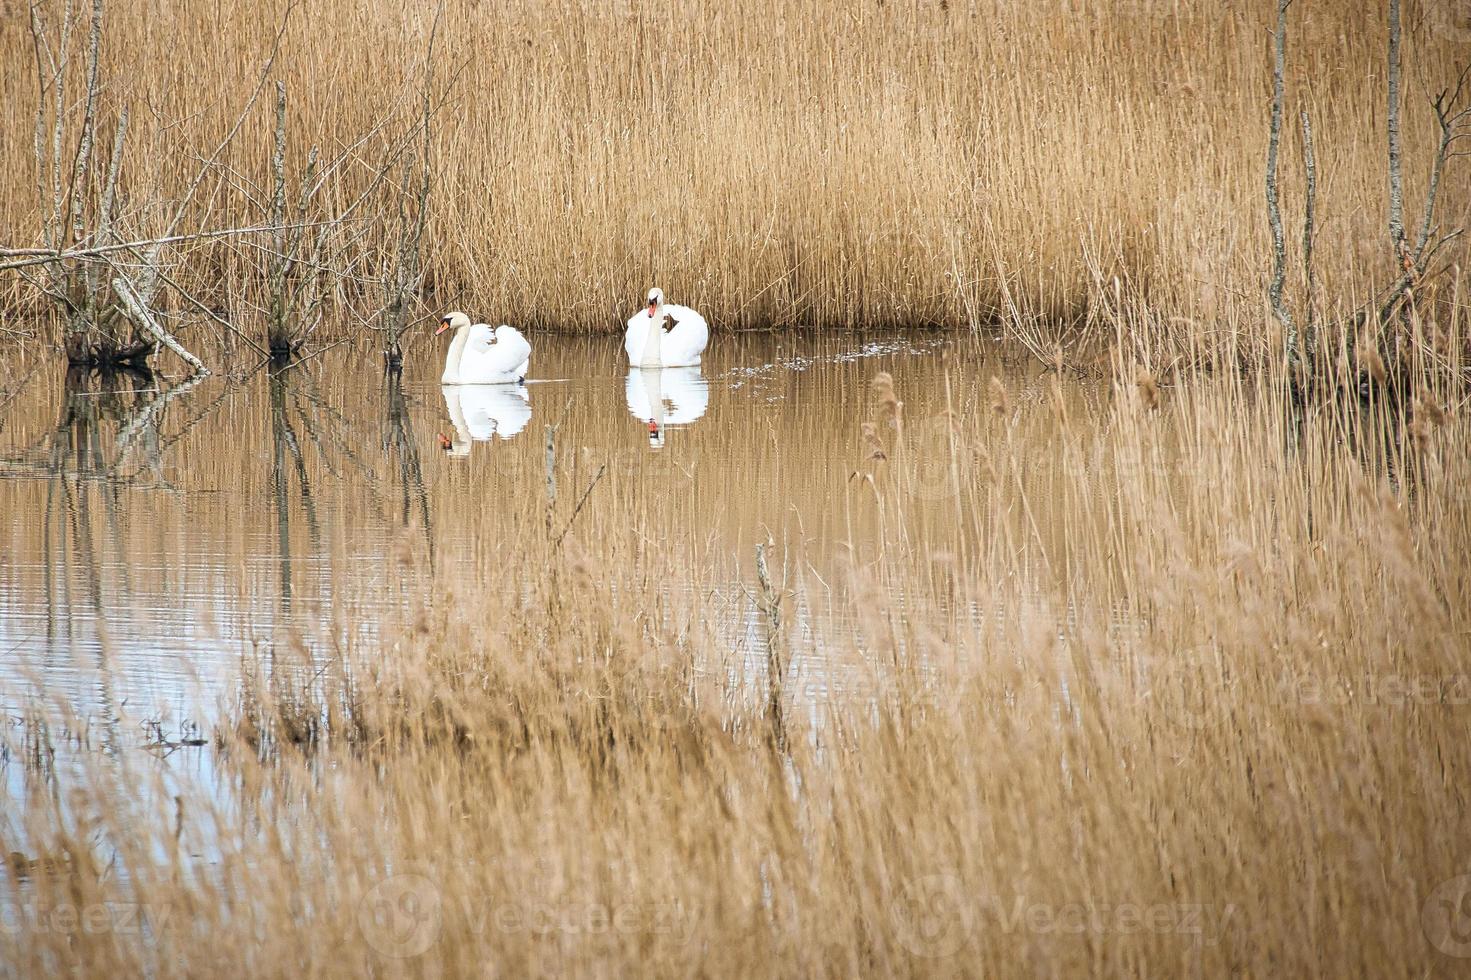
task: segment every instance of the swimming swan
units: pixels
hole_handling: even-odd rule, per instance
[[[632,367],[685,367],[699,365],[709,337],[707,322],[699,313],[687,307],[664,303],[663,291],[657,287],[649,290],[647,307],[628,319],[625,337],[625,349]],[[667,331],[662,328],[667,319],[671,325]]]
[[[471,324],[467,315],[461,312],[453,312],[442,318],[435,336],[454,328],[455,334],[446,357],[445,368],[441,380],[442,384],[507,384],[522,381],[528,372],[531,346],[524,336],[516,329],[503,325],[492,331],[488,324]]]

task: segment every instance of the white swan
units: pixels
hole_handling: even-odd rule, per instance
[[[648,435],[651,448],[663,447],[665,427],[669,425],[690,425],[704,415],[709,404],[709,388],[698,367],[668,368],[635,368],[629,370],[625,386],[627,408],[633,416],[648,424]]]
[[[649,290],[647,307],[628,319],[624,345],[632,367],[685,367],[698,365],[708,342],[708,325],[701,315],[689,307],[664,303],[664,292],[657,287]],[[666,320],[670,322],[669,330],[662,329]]]
[[[514,328],[502,324],[493,331],[484,323],[471,325],[468,315],[454,311],[442,318],[435,336],[454,328],[455,334],[446,357],[445,368],[441,380],[442,384],[507,384],[522,381],[528,372],[531,346],[524,336]]]
[[[453,456],[468,456],[471,441],[489,441],[498,437],[503,440],[513,437],[528,425],[532,415],[528,391],[524,386],[490,385],[443,385],[442,390],[455,434],[452,439],[440,435],[440,444]]]

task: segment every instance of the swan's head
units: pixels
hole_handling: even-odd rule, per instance
[[[439,326],[435,332],[436,336],[448,330],[459,330],[470,326],[469,316],[462,312],[452,312],[441,318]]]
[[[657,308],[663,305],[664,299],[664,294],[660,288],[654,287],[649,292],[647,297],[648,307],[648,313],[651,318],[654,317]]]

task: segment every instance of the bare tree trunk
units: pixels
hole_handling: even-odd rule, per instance
[[[286,278],[288,261],[285,222],[286,196],[285,158],[286,150],[286,117],[287,103],[285,82],[278,80],[276,84],[276,117],[272,163],[273,177],[273,193],[270,223],[275,229],[272,235],[273,251],[269,261],[270,296],[271,300],[268,328],[268,346],[273,355],[287,354],[292,349],[286,322],[287,314]]]
[[[1302,245],[1306,296],[1306,307],[1303,342],[1307,354],[1312,355],[1317,348],[1316,327],[1316,285],[1313,263],[1314,242],[1316,215],[1317,172],[1311,120],[1308,110],[1305,106],[1301,111],[1306,197]]]
[[[1289,363],[1295,363],[1298,356],[1298,342],[1296,326],[1283,301],[1286,273],[1285,238],[1279,200],[1278,175],[1278,159],[1281,137],[1285,81],[1285,59],[1287,24],[1287,12],[1292,0],[1279,0],[1277,21],[1274,37],[1273,95],[1266,177],[1266,200],[1272,240],[1273,269],[1269,292],[1272,310],[1284,329],[1284,352]]]
[[[1405,234],[1404,230],[1400,118],[1400,59],[1401,33],[1400,0],[1389,0],[1388,93],[1387,118],[1388,142],[1389,227],[1392,247],[1397,260],[1402,263],[1406,260]]]
[[[444,8],[442,1],[437,8],[431,29],[425,66],[419,136],[420,144],[417,162],[419,179],[416,191],[411,189],[413,166],[407,162],[398,189],[398,239],[394,265],[390,275],[386,305],[381,316],[382,329],[385,335],[385,361],[389,371],[400,370],[402,360],[401,340],[409,325],[411,303],[421,290],[424,278],[422,250],[432,186],[430,159],[434,107],[433,72],[438,31]],[[411,192],[413,196],[413,217],[409,219],[407,207]]]
[[[1460,130],[1471,117],[1471,106],[1462,106],[1462,99],[1471,70],[1470,63],[1459,74],[1455,88],[1441,91],[1432,103],[1439,130],[1439,143],[1432,163],[1421,227],[1416,238],[1413,255],[1416,274],[1423,275],[1430,256],[1456,232],[1432,246],[1431,238],[1435,231],[1434,219],[1438,194],[1446,164],[1453,157],[1467,155],[1469,151],[1454,151],[1453,144],[1471,135]]]

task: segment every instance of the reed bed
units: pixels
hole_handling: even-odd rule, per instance
[[[99,733],[88,691],[46,690],[0,733],[9,804],[0,815],[0,964],[19,974],[561,975],[1455,975],[1471,949],[1465,941],[1470,599],[1464,288],[1454,267],[1421,289],[1392,400],[1373,380],[1377,351],[1336,318],[1377,299],[1396,273],[1385,233],[1382,5],[1294,3],[1289,109],[1312,109],[1320,169],[1317,313],[1333,327],[1314,356],[1325,385],[1299,385],[1260,355],[1282,348],[1263,298],[1269,254],[1261,196],[1269,87],[1268,12],[1182,2],[777,4],[773,0],[647,5],[447,3],[429,59],[433,9],[326,3],[292,12],[273,74],[287,85],[293,173],[315,143],[334,153],[380,125],[333,178],[320,206],[356,200],[429,91],[434,110],[425,308],[466,307],[530,328],[605,332],[654,280],[723,327],[983,326],[1027,341],[1026,372],[996,370],[981,350],[923,358],[924,368],[842,374],[858,416],[824,414],[822,393],[784,376],[790,426],[677,430],[654,463],[627,464],[644,433],[540,402],[533,431],[475,470],[420,456],[401,389],[386,389],[387,418],[366,420],[279,372],[268,377],[269,414],[220,408],[258,466],[215,449],[191,410],[147,415],[169,385],[99,397],[62,385],[62,418],[0,418],[49,478],[3,491],[45,519],[12,531],[18,552],[156,554],[158,574],[206,590],[270,591],[272,568],[242,565],[236,584],[210,582],[144,527],[108,524],[133,492],[203,493],[226,481],[274,504],[279,548],[312,548],[328,573],[297,598],[320,606],[321,630],[268,631],[220,693],[208,730],[152,728],[146,751]],[[121,193],[133,228],[154,228],[247,99],[286,8],[141,0],[108,8],[105,109],[133,111]],[[346,469],[403,528],[392,551],[370,554],[409,610],[353,631],[374,610],[333,586],[330,569],[365,557],[347,512],[317,512],[311,491]],[[1450,79],[1468,29],[1440,4],[1406,4],[1406,171],[1411,203],[1423,189],[1433,134],[1417,99]],[[246,237],[185,247],[178,267],[191,296],[243,324],[266,315],[267,243]],[[263,105],[228,148],[222,179],[192,205],[197,223],[257,224],[268,195],[274,129]],[[389,267],[396,183],[378,189],[321,340],[362,330]],[[0,104],[0,228],[36,227],[28,104]],[[4,376],[8,392],[45,367],[32,295],[11,279],[0,330],[23,348]],[[25,10],[0,5],[0,75],[11,93],[29,85]],[[814,663],[798,633],[817,614],[847,622]],[[749,591],[741,642],[718,629],[733,582]],[[1441,192],[1446,225],[1463,223],[1471,198],[1456,170]],[[1289,221],[1302,201],[1300,162],[1289,138],[1282,166]],[[111,579],[95,574],[64,602],[99,606]],[[559,421],[545,493],[540,426]],[[724,337],[711,362],[740,366],[742,338]],[[179,328],[212,330],[166,289]],[[823,438],[847,455],[837,471],[814,461]],[[159,759],[199,739],[187,769]]]
[[[1240,345],[1221,325],[1230,311],[1245,311],[1251,351],[1273,342],[1260,314],[1270,256],[1263,199],[1274,9],[1170,0],[1129,2],[955,0],[790,6],[769,0],[651,4],[451,0],[434,32],[433,6],[315,3],[290,13],[271,73],[289,92],[287,172],[300,175],[312,145],[326,158],[356,145],[313,206],[328,215],[367,190],[429,93],[435,114],[429,158],[432,183],[422,310],[462,307],[529,328],[612,332],[652,281],[703,310],[719,327],[989,325],[1050,339],[1105,322],[1114,299],[1152,314],[1154,345],[1178,337]],[[133,110],[120,194],[140,235],[157,226],[247,101],[287,7],[131,0],[109,8],[103,55],[103,118]],[[1312,111],[1320,165],[1316,304],[1329,320],[1373,301],[1397,273],[1386,226],[1385,5],[1319,0],[1292,5],[1286,116]],[[1405,167],[1409,213],[1417,217],[1436,137],[1428,98],[1453,81],[1469,30],[1452,4],[1407,1],[1405,9]],[[13,4],[0,21],[0,74],[11,97],[0,110],[0,226],[22,241],[39,225],[33,178],[30,42],[25,8]],[[274,114],[263,98],[191,209],[194,226],[260,225],[269,209]],[[265,315],[269,241],[249,238],[196,244],[179,257],[193,297],[247,325]],[[339,258],[352,272],[317,336],[326,339],[360,330],[379,301],[373,284],[390,273],[400,171],[395,168],[353,226],[363,236]],[[1289,125],[1281,162],[1288,229],[1297,228],[1304,203],[1300,144]],[[1444,229],[1464,225],[1471,202],[1464,173],[1452,166],[1441,192]],[[213,330],[195,309],[173,295],[170,309]],[[12,278],[6,309],[34,309]],[[1423,291],[1424,309],[1452,302]],[[1462,243],[1441,256],[1462,261]]]
[[[80,775],[47,775],[44,728],[10,736],[20,800],[0,825],[28,848],[12,856],[5,900],[22,925],[0,930],[0,959],[23,973],[551,974],[1066,975],[1453,975],[1465,953],[1456,915],[1466,887],[1467,548],[1465,415],[1422,408],[1415,432],[1395,428],[1395,414],[1333,399],[1295,413],[1285,386],[1202,372],[1165,380],[1121,362],[1103,402],[1080,404],[1052,371],[1027,382],[955,375],[933,400],[888,373],[865,379],[862,416],[845,433],[852,469],[832,501],[848,535],[829,599],[856,625],[812,682],[790,658],[793,605],[779,571],[819,552],[794,532],[768,543],[776,589],[756,621],[772,656],[753,663],[710,628],[713,587],[729,576],[727,551],[697,534],[700,474],[670,469],[666,492],[606,475],[585,510],[575,506],[595,470],[560,456],[556,502],[523,492],[487,505],[468,479],[441,488],[479,558],[470,577],[437,574],[410,548],[394,559],[419,601],[372,646],[345,647],[307,635],[278,644],[270,672],[248,665],[211,738],[209,778],[193,783],[138,752],[75,753]],[[732,432],[730,449],[760,467],[783,455],[762,432]],[[743,579],[760,595],[754,562],[742,559]],[[64,917],[94,915],[90,932]]]

